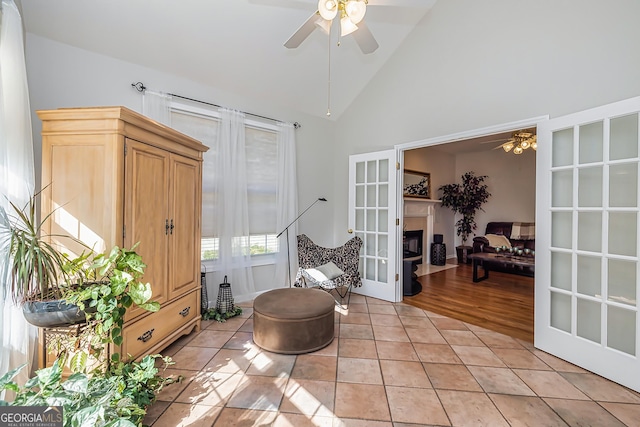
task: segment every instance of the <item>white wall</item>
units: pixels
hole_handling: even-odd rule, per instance
[[[296,132],[299,210],[303,209],[320,196],[326,196],[328,203],[319,203],[300,220],[298,231],[306,234],[320,243],[330,246],[333,242],[331,230],[333,223],[333,183],[328,177],[332,176],[334,165],[330,147],[335,138],[333,122],[239,97],[224,90],[224,82],[218,87],[208,87],[171,75],[79,49],[31,34],[27,34],[26,45],[26,56],[33,124],[36,165],[41,164],[41,123],[34,111],[38,110],[71,107],[121,105],[141,113],[142,97],[130,84],[141,80],[148,88],[178,94],[253,113],[267,116],[290,122],[299,121],[303,127]],[[255,285],[258,291],[286,285],[273,283],[273,267],[269,266],[254,268]],[[214,301],[217,294],[217,285],[208,280],[209,298]],[[243,296],[233,295],[240,301]]]
[[[640,2],[636,0],[563,0],[516,1],[510,0],[440,0],[338,121],[336,152],[335,189],[335,235],[342,236],[347,226],[347,209],[348,155],[391,148],[395,145],[544,115],[557,116],[640,95],[640,51],[634,45],[640,38],[640,26],[636,24],[640,11]]]
[[[456,157],[457,182],[461,182],[460,176],[469,171],[473,171],[478,175],[487,175],[486,183],[491,196],[483,206],[483,211],[478,212],[475,219],[477,226],[476,235],[484,235],[487,223],[491,221],[535,222],[535,199],[536,191],[535,154],[530,149],[520,155],[516,155],[499,150],[490,151],[461,154]]]

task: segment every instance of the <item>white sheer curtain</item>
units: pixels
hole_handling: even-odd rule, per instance
[[[172,98],[171,95],[161,92],[146,90],[143,94],[143,114],[159,122],[168,126],[171,126],[171,102]]]
[[[0,209],[8,209],[8,201],[12,202],[19,206],[24,206],[34,191],[34,166],[32,132],[24,49],[22,21],[18,10],[13,0],[2,0],[0,30]],[[2,293],[0,303],[0,375],[27,362],[29,369],[23,369],[17,379],[20,384],[28,378],[35,351],[37,338],[37,329],[26,322],[19,307],[15,306],[5,292],[7,284],[3,282],[0,286]],[[0,262],[6,263],[8,254],[4,253],[0,257]]]
[[[278,127],[278,172],[277,195],[277,231],[281,231],[296,218],[297,210],[296,152],[295,147],[295,130],[293,124],[287,123],[280,123]],[[295,279],[298,264],[297,255],[297,224],[293,224],[280,238],[279,251],[276,256],[276,264],[274,284],[286,286]],[[290,268],[288,277],[286,268]]]
[[[216,233],[220,240],[220,250],[216,265],[214,276],[214,283],[221,282],[225,274],[237,294],[249,294],[255,292],[255,288],[252,274],[249,232],[249,221],[247,191],[244,113],[222,108],[219,111],[221,119],[220,123],[216,164],[216,173],[215,192],[219,201],[216,206]]]

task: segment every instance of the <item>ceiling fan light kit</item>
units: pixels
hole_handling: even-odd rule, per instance
[[[511,139],[501,145],[501,146],[505,152],[510,152],[513,148],[513,154],[519,155],[523,153],[525,149],[532,148],[535,152],[537,149],[537,135],[532,132],[526,131],[518,131],[513,133],[513,135]]]
[[[329,21],[335,18],[337,14],[338,10],[338,5],[337,0],[319,0],[318,5],[318,11],[322,18]]]
[[[343,37],[352,33],[358,29],[357,25],[351,21],[349,17],[345,14],[341,19],[340,21],[341,27],[341,36]]]
[[[369,0],[318,0],[318,10],[302,24],[300,28],[285,42],[284,46],[290,49],[297,48],[318,26],[325,33],[329,35],[328,64],[328,99],[327,116],[331,115],[330,107],[331,89],[331,25],[337,16],[340,23],[340,38],[354,33],[354,38],[361,51],[365,54],[369,54],[375,51],[379,46],[373,35],[363,20]]]
[[[366,11],[366,1],[360,0],[351,0],[347,1],[344,7],[344,12],[352,22],[356,25],[361,22],[365,15]]]

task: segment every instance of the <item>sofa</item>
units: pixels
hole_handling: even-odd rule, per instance
[[[534,250],[535,248],[535,223],[527,222],[489,222],[486,227],[484,236],[476,236],[473,240],[473,253],[483,252],[496,253],[495,247],[500,246],[508,246]]]
[[[535,250],[535,223],[513,222],[489,222],[486,227],[485,235],[473,237],[473,253],[483,252],[496,253],[496,247],[504,246],[523,249]],[[492,270],[532,277],[534,276],[534,267],[522,267],[510,265],[502,265],[498,266],[493,266]]]

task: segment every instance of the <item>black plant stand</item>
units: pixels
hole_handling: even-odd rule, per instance
[[[446,263],[446,245],[443,243],[431,243],[431,264],[435,266],[444,266]]]
[[[473,247],[471,246],[457,246],[456,249],[458,264],[471,264],[471,259],[467,256],[473,253]]]

